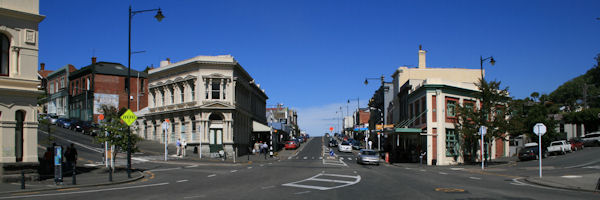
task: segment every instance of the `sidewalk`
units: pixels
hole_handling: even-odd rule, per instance
[[[595,192],[600,192],[596,187],[600,180],[600,173],[596,173],[592,174],[586,174],[567,176],[543,176],[542,178],[536,177],[530,177],[523,180],[533,184],[550,187],[564,189],[580,191]]]
[[[73,185],[73,179],[71,175],[63,177],[63,181],[62,184],[55,184],[53,177],[47,177],[43,180],[25,181],[25,189],[21,189],[21,182],[0,182],[0,194],[13,194],[17,193],[30,192],[54,190],[67,190],[70,188],[74,188],[98,186],[130,182],[138,180],[144,177],[143,173],[135,170],[131,172],[132,178],[127,178],[127,174],[125,168],[117,168],[113,174],[111,183],[109,179],[108,171],[103,168],[97,167],[79,167],[78,165],[77,170],[79,174],[76,175],[76,185]]]

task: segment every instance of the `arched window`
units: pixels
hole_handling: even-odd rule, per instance
[[[9,53],[10,41],[6,35],[1,33],[0,34],[0,49],[1,47],[0,54],[0,76],[8,76],[9,74]]]
[[[23,126],[25,118],[25,112],[21,110],[17,111],[16,110],[15,117],[16,124],[15,129],[15,153],[16,161],[20,163],[23,159],[23,145],[24,141],[23,140]]]

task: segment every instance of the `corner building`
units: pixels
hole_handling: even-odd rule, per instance
[[[149,106],[136,113],[139,117],[134,126],[137,134],[143,138],[162,142],[175,143],[179,138],[186,141],[189,146],[201,146],[200,151],[203,156],[217,157],[222,149],[229,156],[235,152],[239,155],[248,153],[251,142],[251,136],[254,129],[253,124],[266,124],[266,105],[267,95],[241,65],[231,55],[221,55],[217,56],[199,56],[171,64],[169,60],[161,61],[160,67],[149,71],[149,93],[148,98]],[[168,120],[169,124],[165,141],[165,132],[162,127],[162,123]]]

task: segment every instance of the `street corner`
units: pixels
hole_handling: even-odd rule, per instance
[[[596,193],[600,192],[600,173],[596,173],[594,174],[566,175],[558,176],[529,177],[524,179],[526,182],[540,186],[548,187],[552,188],[569,190],[578,191],[592,192]]]

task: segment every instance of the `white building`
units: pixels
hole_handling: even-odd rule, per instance
[[[231,55],[222,55],[218,56],[199,56],[179,62],[161,61],[160,67],[149,71],[149,93],[148,98],[149,106],[137,113],[141,116],[136,125],[138,129],[137,134],[146,139],[165,142],[164,135],[161,125],[167,119],[170,123],[166,142],[175,143],[179,137],[190,145],[197,145],[202,144],[201,151],[203,155],[216,156],[220,150],[224,150],[228,155],[232,155],[236,150],[238,155],[247,153],[253,130],[266,127],[266,105],[267,95],[241,65]]]
[[[37,118],[37,97],[44,92],[38,89],[39,82],[37,73],[38,59],[38,25],[44,18],[39,12],[39,0],[6,0],[0,2],[0,99],[0,163],[31,162],[38,162],[37,147],[38,143],[37,132],[38,123]]]

